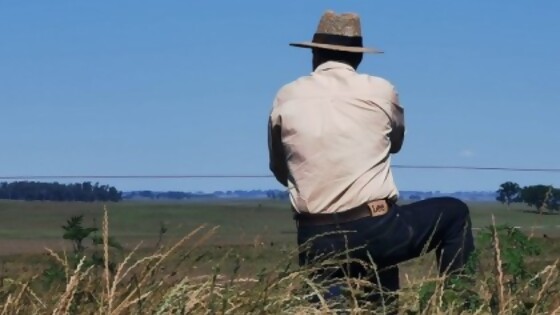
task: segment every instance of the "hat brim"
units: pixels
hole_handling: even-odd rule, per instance
[[[384,52],[375,48],[359,47],[345,46],[330,44],[325,44],[309,42],[299,42],[297,43],[290,43],[289,45],[294,47],[303,48],[317,48],[330,50],[343,51],[357,53],[365,53],[380,54]]]

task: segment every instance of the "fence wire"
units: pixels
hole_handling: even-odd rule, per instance
[[[56,179],[204,179],[217,178],[221,179],[236,178],[273,178],[273,174],[166,174],[158,174],[154,175],[142,174],[130,174],[126,175],[6,175],[0,176],[0,180],[23,180]],[[438,170],[458,170],[481,171],[526,172],[560,173],[560,168],[530,168],[508,167],[490,167],[468,166],[449,166],[427,165],[402,165],[399,164],[390,166],[395,169]]]

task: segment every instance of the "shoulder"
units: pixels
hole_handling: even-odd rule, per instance
[[[280,111],[282,111],[292,106],[288,105],[294,103],[293,101],[298,100],[304,99],[308,93],[313,89],[313,85],[314,79],[312,75],[307,75],[301,76],[281,86],[277,91],[274,97],[272,107],[272,113],[278,115]]]
[[[313,80],[313,75],[305,75],[285,84],[279,88],[276,94],[275,99],[280,103],[296,96],[306,90],[305,89],[309,87]]]
[[[383,77],[374,75],[364,74],[357,74],[360,76],[372,87],[376,89],[387,91],[396,91],[396,87],[394,83],[387,79]]]
[[[358,74],[366,85],[367,85],[368,91],[376,96],[387,100],[398,105],[399,103],[398,90],[396,86],[393,82],[388,79],[378,76],[366,74]]]

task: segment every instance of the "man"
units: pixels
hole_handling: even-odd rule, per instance
[[[322,272],[323,279],[335,279],[343,276],[344,270],[352,277],[365,277],[372,283],[377,283],[376,273],[384,290],[394,291],[399,289],[399,272],[394,265],[421,255],[424,249],[436,251],[441,274],[460,272],[474,248],[468,207],[460,200],[449,198],[436,198],[402,206],[397,205],[398,193],[390,166],[391,155],[400,152],[405,133],[404,112],[395,87],[383,78],[357,73],[364,53],[381,53],[377,49],[363,47],[359,15],[353,14],[337,14],[329,10],[321,18],[312,42],[289,44],[296,47],[310,48],[313,55],[313,72],[282,87],[275,97],[269,119],[268,138],[271,170],[279,182],[288,188],[297,228],[298,244],[308,243],[309,247],[300,254],[300,265],[310,264],[325,254],[352,251],[342,257],[368,262],[373,259],[377,272],[359,263],[349,263],[331,273]]]

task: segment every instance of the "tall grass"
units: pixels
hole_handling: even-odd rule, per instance
[[[345,303],[338,303],[324,298],[325,287],[310,277],[316,268],[326,267],[322,265],[300,268],[293,265],[293,255],[297,255],[297,250],[276,263],[274,267],[249,277],[244,277],[238,272],[243,262],[238,260],[229,272],[224,273],[225,260],[214,261],[212,273],[197,275],[191,271],[196,269],[201,257],[192,253],[212,236],[216,229],[200,226],[169,247],[161,246],[150,255],[140,255],[138,247],[122,257],[117,257],[109,246],[109,215],[105,208],[103,224],[103,263],[101,267],[86,266],[83,256],[74,267],[65,254],[49,252],[53,259],[64,271],[64,284],[58,288],[42,289],[38,282],[40,274],[26,280],[2,279],[0,290],[0,314],[234,314],[324,314],[341,312],[351,314],[383,314],[393,311],[391,304],[383,303],[361,305],[358,298],[366,288],[376,288],[378,284],[359,279],[343,279],[349,290]],[[415,262],[419,276],[413,277],[406,273],[400,292],[396,292],[399,302],[398,311],[404,314],[560,314],[560,289],[559,260],[557,259],[534,270],[524,282],[511,285],[516,275],[508,273],[508,268],[504,268],[505,255],[494,223],[492,242],[492,253],[482,253],[481,262],[475,273],[467,279],[450,279],[438,276],[434,263],[429,269],[424,263]],[[330,265],[345,257],[331,257],[321,263]],[[110,268],[110,260],[117,260],[116,268]]]

